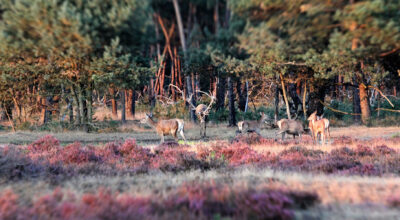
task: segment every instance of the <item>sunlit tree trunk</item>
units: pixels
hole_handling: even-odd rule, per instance
[[[122,90],[121,93],[121,105],[122,103],[121,110],[121,121],[122,123],[126,123],[126,107],[125,90]]]
[[[185,54],[186,50],[186,43],[185,39],[183,23],[182,24],[182,19],[178,2],[178,0],[172,0],[174,5],[175,13],[177,21],[179,33],[182,49],[184,52]]]
[[[113,88],[109,88],[110,96],[111,96],[112,112],[112,116],[115,118],[119,117],[117,115],[117,103],[115,97],[115,89]]]

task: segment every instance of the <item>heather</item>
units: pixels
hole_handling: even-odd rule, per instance
[[[138,145],[134,139],[128,139],[123,142],[113,142],[98,146],[84,145],[78,142],[61,146],[58,140],[51,136],[46,136],[26,146],[14,146],[10,145],[0,149],[2,179],[11,180],[46,177],[55,181],[76,175],[103,175],[107,176],[148,173],[153,171],[170,172],[184,172],[190,170],[199,170],[206,171],[212,169],[232,168],[242,166],[268,167],[277,170],[282,170],[345,175],[367,175],[371,176],[392,175],[398,175],[400,167],[400,155],[398,151],[385,145],[394,141],[380,139],[367,141],[351,140],[358,143],[357,147],[352,147],[340,145],[333,148],[330,152],[309,148],[299,144],[295,141],[281,143],[272,141],[264,141],[255,145],[251,145],[246,142],[230,142],[222,141],[212,142],[207,145],[182,145],[175,143],[167,143],[157,146],[152,149]],[[346,137],[334,141],[334,143],[350,143]],[[284,150],[277,152],[276,147],[280,147]],[[263,151],[255,150],[262,145]]]
[[[189,184],[184,184],[164,198],[135,196],[122,193],[112,193],[104,189],[100,189],[95,193],[86,193],[81,196],[66,192],[58,188],[48,195],[44,195],[34,199],[29,206],[19,202],[18,194],[11,191],[0,192],[0,219],[7,219],[153,219],[188,218],[209,219],[217,216],[238,219],[249,218],[264,219],[292,219],[294,215],[293,209],[305,209],[318,202],[318,197],[314,194],[310,193],[263,189],[256,190],[252,189],[232,188],[227,185],[217,184],[209,182],[200,184],[193,183]]]

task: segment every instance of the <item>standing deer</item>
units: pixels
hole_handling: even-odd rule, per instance
[[[194,106],[192,102],[193,94],[191,94],[189,98],[185,101],[190,105],[191,110],[194,110],[200,122],[200,127],[201,125],[200,131],[200,135],[202,138],[206,137],[206,120],[212,106],[215,100],[215,97],[205,92],[198,90],[196,92],[202,93],[208,96],[211,100],[208,106],[204,104],[200,104],[196,106]],[[179,93],[181,93],[183,100],[185,100],[185,95],[183,91],[176,86],[172,84],[170,84],[170,86],[175,88]]]
[[[268,116],[263,113],[265,112],[260,112],[261,117],[259,120],[255,120],[249,121],[251,120],[246,120],[238,122],[238,128],[240,133],[244,132],[242,131],[249,132],[254,132],[260,135],[260,130],[261,126],[268,118]]]
[[[150,114],[146,114],[145,118],[141,120],[141,123],[146,123],[154,129],[155,129],[157,133],[161,138],[161,143],[164,143],[164,135],[169,135],[169,134],[173,136],[176,142],[178,142],[177,132],[179,131],[179,132],[186,144],[186,139],[184,133],[184,122],[182,119],[178,119],[160,120],[157,122],[154,121],[151,112]]]
[[[191,100],[193,97],[193,95],[191,95],[187,101],[193,110],[195,110],[195,112],[200,122],[200,127],[201,125],[200,131],[200,135],[202,138],[206,137],[206,120],[212,105],[214,103],[215,99],[215,97],[208,94],[208,93],[200,91],[197,91],[205,94],[211,98],[211,100],[208,106],[204,104],[201,104],[197,105],[197,107],[192,104]]]
[[[326,132],[328,135],[328,144],[330,141],[330,123],[328,119],[327,118],[323,118],[323,114],[322,116],[317,116],[317,120],[323,120],[324,122]]]
[[[277,122],[277,127],[278,125],[279,129],[276,134],[277,135],[282,134],[282,141],[284,140],[286,132],[288,134],[292,134],[294,139],[297,134],[300,138],[301,141],[302,137],[302,133],[304,133],[304,129],[302,124],[300,121],[288,119],[282,119]]]
[[[307,120],[309,121],[309,127],[311,131],[312,135],[311,134],[314,143],[318,142],[318,134],[320,134],[322,143],[325,144],[325,137],[326,137],[325,133],[327,129],[330,134],[329,129],[329,120],[327,119],[321,119],[319,120],[316,114],[317,114],[317,111],[316,111],[310,115]]]

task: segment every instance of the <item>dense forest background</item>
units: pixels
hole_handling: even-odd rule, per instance
[[[292,117],[303,118],[316,110],[335,121],[342,120],[370,125],[382,118],[392,124],[397,122],[397,115],[400,111],[398,96],[400,81],[400,1],[388,0],[184,0],[0,0],[0,98],[2,113],[1,117],[15,129],[57,122],[65,126],[89,130],[99,119],[92,116],[101,105],[110,109],[114,118],[125,122],[127,117],[133,118],[137,109],[154,112],[162,117],[190,117],[195,120],[195,114],[189,114],[188,106],[183,100],[193,94],[192,102],[209,103],[209,98],[198,91],[205,91],[214,95],[216,99],[210,118],[217,121],[228,121],[231,126],[243,118],[256,117],[255,111],[267,111],[273,119]]]

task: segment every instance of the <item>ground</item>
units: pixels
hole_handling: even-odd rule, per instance
[[[28,204],[40,196],[48,194],[58,187],[63,191],[80,195],[97,192],[100,188],[116,192],[145,197],[157,196],[164,198],[184,184],[210,182],[226,185],[232,188],[273,189],[279,190],[309,192],[317,195],[319,202],[306,209],[295,209],[294,218],[303,219],[395,219],[400,215],[400,208],[389,204],[390,198],[400,196],[400,177],[397,171],[400,167],[389,168],[378,175],[361,175],[357,173],[349,175],[341,173],[330,173],[307,171],[296,165],[289,169],[282,169],[271,166],[254,166],[251,162],[238,166],[231,166],[209,170],[193,169],[176,172],[170,172],[157,169],[142,173],[128,173],[113,175],[86,175],[81,173],[55,182],[45,178],[21,178],[17,180],[0,178],[0,192],[11,190],[18,195],[20,202]],[[355,150],[361,145],[367,145],[371,147],[383,144],[396,151],[400,151],[400,143],[385,140],[396,140],[400,133],[400,127],[385,127],[373,128],[358,126],[342,128],[331,128],[332,144],[320,145],[310,145],[310,137],[306,134],[302,140],[284,142],[270,140],[269,144],[261,143],[251,144],[250,148],[261,154],[271,153],[278,155],[296,146],[315,151],[332,152],[345,147]],[[157,147],[159,139],[155,133],[150,130],[143,129],[138,132],[112,133],[90,133],[72,132],[51,134],[60,141],[61,145],[66,145],[76,142],[97,146],[104,146],[107,142],[120,141],[133,138],[141,145],[154,151]],[[194,125],[190,125],[186,130],[186,136],[189,140],[189,145],[184,150],[198,153],[214,143],[224,141],[229,143],[236,135],[236,128],[230,128],[225,125],[210,125],[206,133],[210,138],[206,141],[200,139],[198,128]],[[10,144],[21,145],[28,144],[48,134],[39,132],[0,133],[0,145],[5,146]],[[392,166],[382,156],[371,159],[361,159],[360,161],[369,160],[387,167]],[[261,134],[265,138],[274,140],[276,130],[268,129],[263,129]],[[358,140],[335,145],[335,140],[341,140],[345,137]]]

